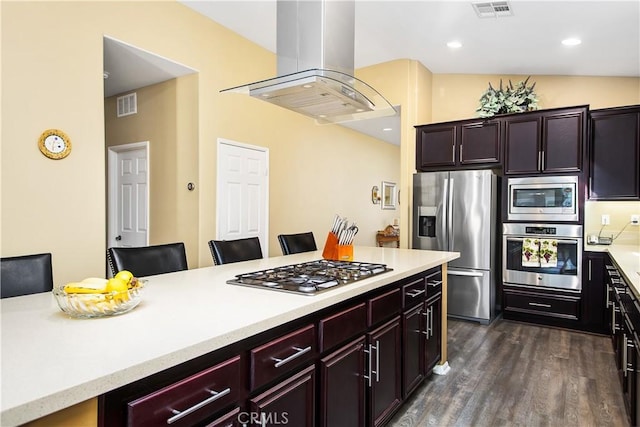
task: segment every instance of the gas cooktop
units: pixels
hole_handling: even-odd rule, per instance
[[[324,260],[319,260],[289,265],[238,275],[233,279],[226,281],[231,284],[261,288],[307,295],[314,295],[324,291],[393,270],[384,264]]]

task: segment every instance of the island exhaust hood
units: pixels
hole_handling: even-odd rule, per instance
[[[366,83],[354,77],[355,1],[309,0],[277,0],[277,77],[227,89],[220,91],[243,93],[314,118],[319,123],[334,123],[392,115],[396,114],[394,107],[379,93]]]

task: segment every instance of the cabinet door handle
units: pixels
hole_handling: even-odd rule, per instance
[[[627,363],[628,365],[627,356],[627,345],[628,347],[626,333],[623,333],[623,355],[622,353],[623,358],[622,365],[623,370],[623,374],[626,378],[627,374]]]
[[[544,171],[545,167],[545,162],[544,151],[541,151],[541,171]]]
[[[428,307],[426,312],[424,313],[426,325],[426,330],[425,335],[428,337],[432,336],[432,320],[431,316],[432,308]]]
[[[434,337],[433,336],[434,330],[433,324],[434,326],[433,319],[433,313],[434,311],[432,307],[429,312],[430,319],[429,323],[430,329],[430,338]]]
[[[591,281],[592,279],[592,260],[589,260],[588,263],[588,280]]]
[[[376,347],[375,345],[376,353],[376,368],[375,372],[376,378],[376,382],[379,382],[379,361],[380,345],[378,340],[376,340]]]
[[[171,424],[175,422],[205,406],[213,402],[230,393],[231,389],[232,388],[228,388],[220,392],[218,392],[211,390],[206,390],[213,395],[212,396],[183,411],[179,411],[171,408],[171,412],[175,415],[167,419],[167,424]]]
[[[463,149],[463,145],[462,143],[459,147],[459,162],[462,163],[462,155]]]
[[[427,291],[424,289],[420,290],[417,290],[411,293],[412,292],[407,292],[407,295],[412,298],[414,298],[425,293]]]
[[[550,308],[551,308],[551,306],[550,304],[546,304],[531,302],[527,303],[531,306],[541,307]]]
[[[278,368],[310,351],[311,351],[311,346],[309,346],[305,348],[293,347],[293,349],[297,352],[293,354],[284,359],[280,359],[272,357],[272,360],[276,361],[275,362],[274,367]]]
[[[368,346],[368,350],[364,350],[364,354],[368,354],[368,374],[363,377],[368,380],[368,386],[370,387],[372,386],[371,382],[372,376],[372,346],[370,343]]]
[[[456,142],[452,143],[452,160],[455,165],[455,143]]]

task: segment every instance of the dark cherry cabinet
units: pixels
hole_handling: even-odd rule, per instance
[[[440,298],[442,282],[442,268],[437,266],[296,319],[106,393],[99,398],[99,422],[102,427],[160,425],[170,420],[172,425],[229,426],[247,425],[338,426],[381,426],[387,424],[403,403],[424,379],[427,365],[440,359],[440,350],[429,350],[429,338],[440,342],[441,307],[430,303]],[[403,372],[411,384],[410,389],[403,390]],[[409,333],[415,330],[419,331],[409,339]]]
[[[368,377],[370,402],[369,408],[370,414],[370,425],[377,426],[385,424],[391,417],[402,402],[401,381],[401,365],[402,361],[401,346],[401,325],[400,316],[397,317],[367,334],[367,340],[369,344],[369,362],[372,366]]]
[[[464,168],[474,168],[499,167],[501,160],[501,122],[497,120],[487,120],[478,119],[418,126],[416,128],[417,143],[416,148],[416,169],[422,171]]]
[[[441,325],[442,303],[441,292],[428,299],[425,303],[424,317],[426,326],[425,329],[425,370],[427,376],[440,360],[442,348],[441,337]]]
[[[455,154],[457,131],[457,127],[455,123],[445,123],[441,124],[420,126],[416,128],[416,136],[417,140],[416,151],[416,170],[429,170],[433,168],[451,168],[456,165]]]
[[[590,111],[589,178],[589,198],[596,200],[640,200],[640,105]]]
[[[304,427],[311,427],[315,425],[315,366],[309,366],[299,373],[273,387],[250,400],[250,412],[254,419],[250,425],[265,427],[267,426],[290,425]]]
[[[583,148],[586,136],[587,107],[578,107],[548,110],[505,116],[502,119],[504,123],[504,139],[505,151],[504,174],[526,174],[580,172],[582,167]]]
[[[596,333],[607,334],[607,291],[605,281],[605,258],[606,254],[597,252],[584,252],[583,259],[583,278],[582,282],[583,306],[583,322],[585,330]]]
[[[425,324],[423,315],[424,307],[422,303],[405,312],[402,317],[403,327],[403,395],[405,398],[423,381],[425,374]]]
[[[331,354],[321,359],[319,363],[320,387],[320,423],[321,427],[344,426],[365,426],[365,406],[366,399],[365,390],[365,336],[362,337],[350,343]]]

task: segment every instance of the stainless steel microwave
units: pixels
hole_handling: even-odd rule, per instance
[[[578,176],[544,176],[540,177],[530,177],[508,178],[508,221],[560,221],[573,222],[578,221],[579,214],[578,205]]]

